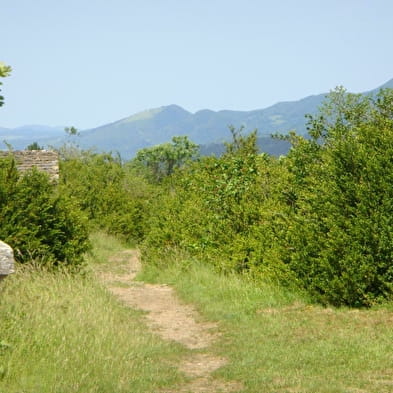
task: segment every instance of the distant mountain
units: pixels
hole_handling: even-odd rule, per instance
[[[9,144],[16,150],[23,149],[33,142],[37,142],[41,145],[45,145],[47,146],[52,143],[46,143],[50,141],[54,142],[58,141],[60,144],[65,134],[64,127],[52,127],[41,125],[27,125],[11,129],[0,127],[0,149],[6,149],[5,141]]]
[[[389,88],[393,88],[393,79],[390,79],[390,80],[386,82],[386,83],[379,87],[370,91],[371,93],[375,93],[379,91],[381,89]]]
[[[92,129],[82,131],[77,139],[77,144],[82,148],[95,148],[99,151],[115,151],[120,153],[123,158],[128,159],[135,155],[139,149],[168,141],[175,135],[186,135],[193,141],[202,145],[202,151],[207,154],[216,153],[223,149],[222,142],[229,139],[228,125],[232,125],[236,128],[243,126],[247,132],[258,129],[259,141],[262,151],[277,155],[286,153],[289,147],[288,143],[271,139],[270,135],[277,132],[284,133],[294,129],[300,134],[306,135],[305,114],[315,114],[327,94],[320,94],[303,98],[297,101],[281,102],[264,109],[249,111],[232,111],[228,110],[216,111],[205,109],[193,114],[176,105],[163,106],[141,112],[115,122]],[[7,140],[15,149],[23,148],[34,141],[46,146],[51,145],[57,146],[65,141],[64,127],[25,126],[10,130],[0,128],[0,140]],[[363,94],[374,94],[381,88],[393,88],[393,78],[380,87]]]
[[[106,150],[119,151],[122,157],[128,158],[133,156],[139,149],[168,141],[175,135],[186,135],[193,141],[202,145],[209,145],[202,151],[209,151],[212,144],[221,144],[230,137],[228,126],[232,125],[237,128],[243,126],[247,132],[257,129],[259,135],[264,141],[263,145],[271,145],[275,151],[276,145],[282,146],[287,144],[277,141],[272,142],[269,136],[273,133],[278,132],[286,133],[290,130],[295,129],[302,134],[306,133],[304,113],[315,113],[325,95],[308,97],[297,102],[283,102],[262,110],[246,111],[233,111],[225,110],[217,112],[205,109],[193,114],[176,105],[165,106],[145,111],[106,125],[82,132],[77,142],[83,149],[95,146],[100,150]],[[285,147],[279,151],[283,154],[289,149]],[[272,148],[263,150],[273,154]]]

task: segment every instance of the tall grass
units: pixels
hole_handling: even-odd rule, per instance
[[[204,264],[179,258],[177,262],[164,269],[147,264],[140,279],[170,283],[186,301],[194,303],[205,317],[218,322],[223,334],[209,351],[228,358],[229,363],[214,374],[224,379],[241,381],[245,387],[242,393],[391,393],[393,384],[393,314],[391,305],[367,310],[323,308],[312,304],[301,294],[280,288],[270,283],[256,283],[246,277],[218,274]],[[25,267],[0,284],[0,393],[153,393],[179,386],[184,379],[175,368],[186,351],[178,345],[165,342],[148,333],[141,319],[142,314],[122,305],[97,282],[93,274],[75,275],[55,273]],[[93,239],[96,249],[88,258],[92,270],[106,271],[117,267],[108,265],[109,256],[123,248],[121,243],[103,234],[96,234]]]
[[[220,275],[205,265],[194,261],[190,264],[183,260],[163,270],[147,264],[142,278],[146,280],[171,283],[186,301],[193,302],[206,317],[218,321],[223,333],[213,351],[229,359],[228,365],[216,373],[222,377],[243,382],[245,393],[356,393],[391,393],[393,389],[393,314],[391,305],[367,310],[323,308],[312,304],[301,294],[284,289],[268,283],[257,283],[238,275]]]
[[[178,382],[181,378],[172,364],[183,350],[174,344],[167,343],[148,333],[141,319],[141,313],[124,306],[117,301],[101,286],[95,280],[91,274],[79,275],[69,275],[65,273],[52,273],[41,270],[25,268],[18,270],[16,274],[3,281],[0,287],[0,393],[107,393],[154,392]],[[101,236],[100,247],[91,258],[104,261],[108,254],[121,246],[110,238]]]

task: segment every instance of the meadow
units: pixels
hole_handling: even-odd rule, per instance
[[[137,279],[173,285],[183,301],[194,304],[205,320],[218,322],[221,336],[212,349],[216,355],[226,357],[230,362],[214,374],[219,379],[242,382],[244,393],[271,392],[328,393],[357,392],[378,393],[391,392],[393,380],[393,312],[390,304],[369,309],[359,309],[324,307],[314,303],[303,293],[286,290],[272,284],[262,284],[247,276],[218,273],[208,265],[196,262],[191,265],[178,257],[164,270],[147,264]],[[19,267],[17,273],[2,283],[0,302],[0,392],[9,393],[62,392],[66,393],[155,392],[180,386],[186,378],[175,366],[188,351],[179,345],[164,341],[148,331],[143,321],[143,313],[126,307],[110,294],[97,279],[96,272],[121,270],[116,262],[108,263],[110,256],[124,249],[124,244],[112,236],[97,232],[92,238],[95,248],[87,257],[88,263],[83,274],[55,273],[32,266]]]

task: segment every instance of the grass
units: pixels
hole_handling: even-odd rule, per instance
[[[368,310],[360,310],[325,308],[311,303],[302,295],[268,284],[257,283],[235,275],[221,275],[202,264],[177,263],[163,270],[147,264],[141,279],[173,284],[182,298],[197,305],[198,309],[205,317],[219,322],[223,333],[222,337],[214,348],[215,352],[229,359],[229,364],[216,373],[223,378],[241,381],[244,385],[243,393],[387,393],[393,391],[393,313],[390,305]]]
[[[106,393],[155,392],[179,382],[183,379],[174,366],[183,350],[179,346],[162,341],[148,332],[141,318],[141,313],[124,306],[113,298],[94,278],[93,274],[77,275],[69,275],[65,273],[53,273],[27,268],[19,268],[16,274],[4,280],[0,286],[0,393]],[[93,239],[95,246],[94,254],[89,257],[91,266],[104,267],[104,263],[110,254],[121,249],[122,245],[113,238],[98,234]]]
[[[209,351],[227,358],[230,363],[213,374],[228,381],[235,380],[244,383],[243,393],[389,393],[393,391],[393,308],[390,304],[367,310],[324,308],[313,304],[300,294],[265,283],[257,283],[237,275],[219,275],[203,263],[181,261],[160,269],[148,263],[139,279],[168,283],[175,286],[180,296],[188,302],[194,303],[205,318],[219,322],[222,335]],[[120,242],[102,233],[93,236],[94,252],[89,256],[87,273],[82,275],[56,274],[30,268],[19,268],[17,273],[0,284],[0,393],[152,393],[182,385],[185,379],[175,367],[187,352],[178,345],[163,341],[149,333],[142,321],[142,314],[120,304],[96,281],[94,272],[122,272],[122,263],[108,264],[109,257],[125,248]]]

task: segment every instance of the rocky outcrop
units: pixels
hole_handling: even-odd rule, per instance
[[[13,249],[7,244],[1,241],[0,242],[0,280],[7,276],[8,275],[14,273],[14,258]]]

